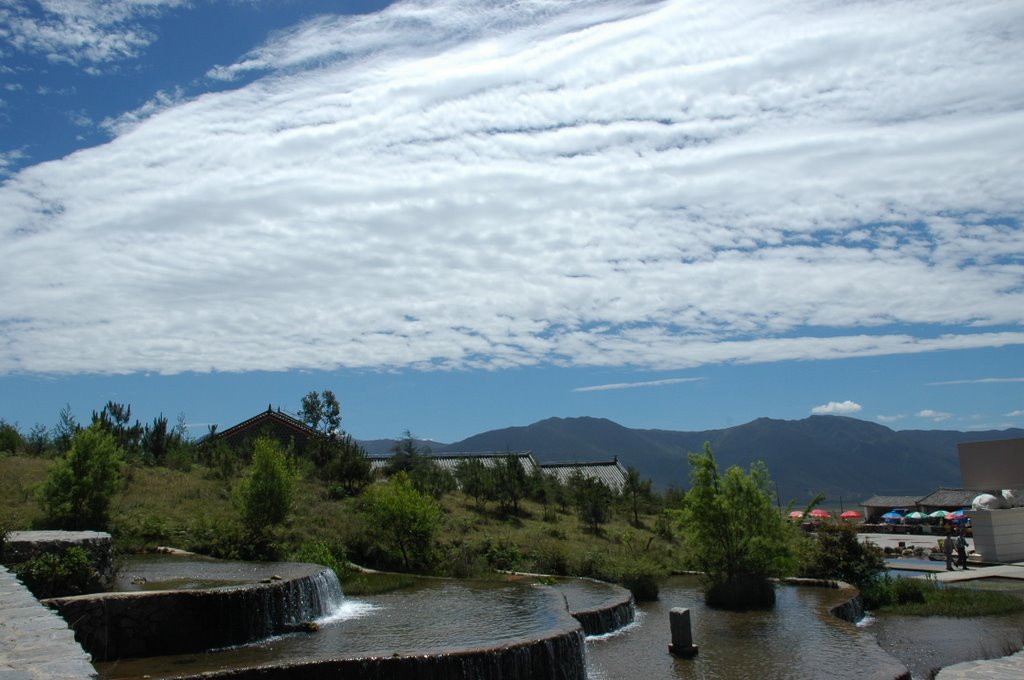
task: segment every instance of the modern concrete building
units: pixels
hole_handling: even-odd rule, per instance
[[[958,448],[962,480],[965,487],[984,493],[988,489],[1024,489],[1024,438],[1011,439],[960,444]],[[971,521],[976,551],[985,562],[1024,562],[1024,507],[990,510],[972,510],[967,513]]]

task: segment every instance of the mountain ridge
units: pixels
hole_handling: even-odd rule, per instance
[[[757,459],[766,463],[781,503],[801,502],[820,492],[829,499],[856,502],[875,494],[894,495],[925,495],[939,487],[957,487],[960,483],[957,443],[1024,437],[1024,428],[978,431],[937,430],[894,430],[881,424],[843,416],[814,415],[800,420],[785,420],[763,417],[732,427],[691,432],[660,429],[633,429],[606,418],[585,417],[550,417],[525,426],[515,426],[483,432],[454,443],[427,442],[435,454],[530,449],[541,463],[617,459],[625,466],[633,466],[659,488],[689,486],[688,452],[699,452],[708,441],[722,470],[734,464],[746,469]],[[395,440],[376,440],[361,442],[371,454],[388,453]]]

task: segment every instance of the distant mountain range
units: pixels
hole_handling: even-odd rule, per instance
[[[456,443],[418,442],[438,453],[531,450],[540,462],[560,462],[606,460],[616,457],[625,466],[633,466],[660,488],[689,486],[688,452],[698,452],[709,441],[722,471],[735,464],[747,469],[754,460],[765,461],[783,504],[793,499],[799,504],[820,491],[829,500],[855,504],[872,495],[925,495],[940,486],[955,487],[960,484],[957,444],[963,442],[1024,437],[1024,429],[979,431],[913,430],[896,431],[876,423],[838,416],[814,416],[795,421],[762,418],[735,427],[697,432],[626,428],[610,420],[586,417],[546,419],[524,427],[511,427],[478,434]],[[388,454],[395,440],[369,440],[359,442],[372,454]]]

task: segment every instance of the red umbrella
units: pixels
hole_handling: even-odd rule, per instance
[[[813,518],[827,518],[831,517],[830,513],[823,509],[819,508],[815,508],[810,511],[809,516]]]
[[[864,517],[860,512],[851,510],[844,512],[839,516],[843,519],[861,519]]]
[[[792,511],[788,514],[789,519],[802,519],[805,514],[801,511],[796,510]]]

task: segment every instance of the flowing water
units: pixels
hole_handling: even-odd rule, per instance
[[[848,598],[848,592],[816,587],[779,586],[774,610],[734,614],[705,608],[696,577],[674,577],[661,582],[661,600],[636,606],[636,620],[618,632],[586,639],[586,671],[591,680],[630,678],[689,679],[896,678],[907,666],[918,679],[934,668],[970,658],[1001,655],[1020,642],[1024,616],[992,617],[980,620],[881,618],[854,625],[831,616],[827,610]],[[102,678],[170,677],[224,669],[270,665],[289,661],[387,656],[442,655],[502,646],[562,632],[575,626],[566,611],[566,601],[575,610],[599,606],[609,599],[606,585],[584,581],[561,580],[552,588],[523,583],[481,582],[423,579],[411,588],[381,595],[345,598],[325,584],[318,598],[333,599],[334,605],[323,609],[319,630],[289,634],[246,645],[203,653],[124,660],[97,665]],[[121,572],[131,589],[244,585],[291,572],[289,565],[256,565],[200,561],[185,573],[172,561],[154,560],[129,566]],[[698,655],[691,660],[670,656],[669,610],[675,607],[689,607]]]
[[[293,660],[309,661],[376,656],[442,654],[490,647],[553,635],[576,628],[565,607],[564,598],[553,589],[520,583],[474,582],[425,579],[416,585],[393,593],[342,600],[335,612],[319,620],[319,630],[280,636],[257,643],[200,654],[189,654],[123,660],[97,665],[102,678],[164,677],[242,667],[262,666]]]
[[[825,588],[784,586],[777,588],[777,604],[772,610],[740,613],[712,610],[704,605],[698,582],[695,577],[674,577],[661,583],[659,602],[639,604],[637,622],[618,633],[587,639],[588,673],[591,680],[614,680],[631,677],[669,679],[674,678],[740,680],[843,678],[895,678],[904,670],[899,663],[879,648],[871,634],[828,613],[828,608],[848,598],[840,591]],[[670,641],[669,611],[677,606],[690,609],[694,644],[699,645],[699,652],[692,660],[671,656],[667,648]]]

